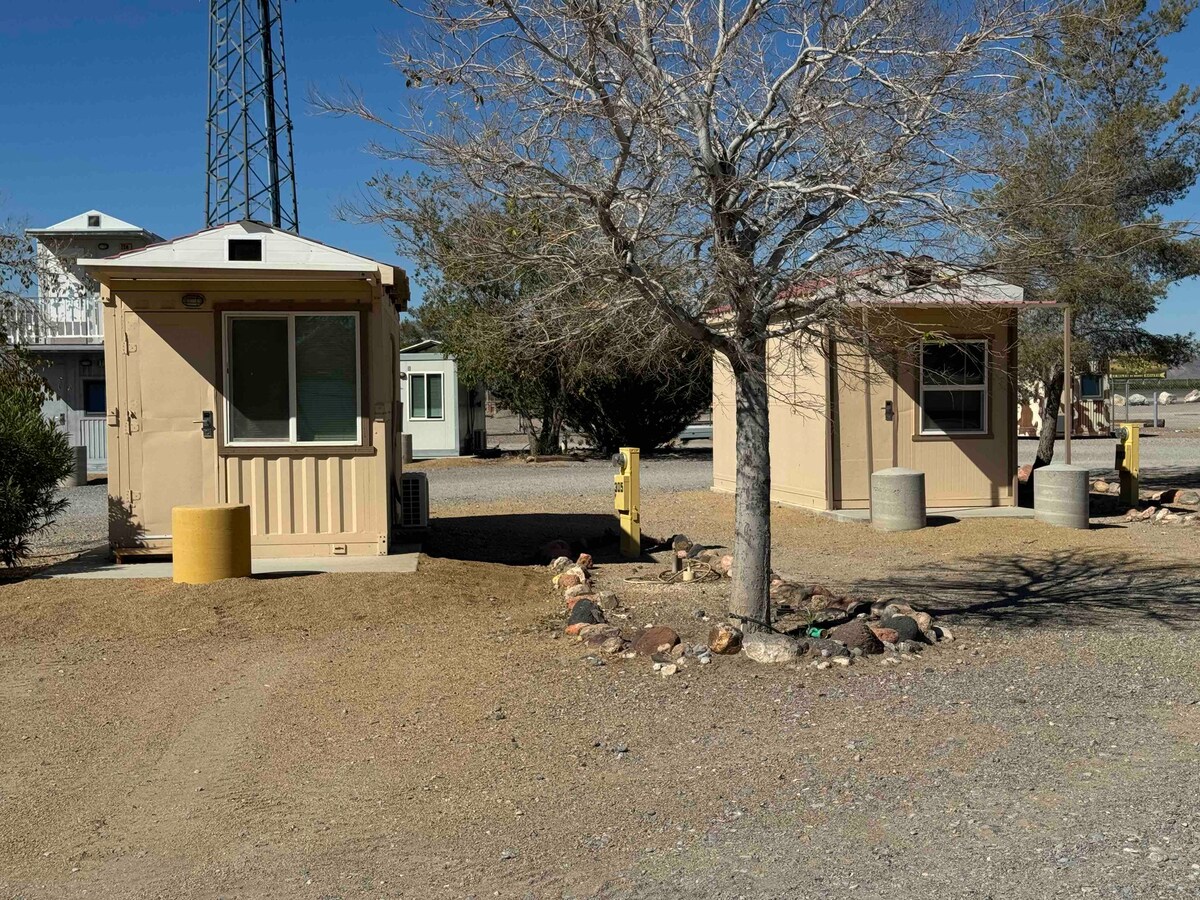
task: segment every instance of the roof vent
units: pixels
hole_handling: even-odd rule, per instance
[[[262,261],[262,241],[257,239],[228,239],[228,260],[233,261]]]
[[[92,228],[99,228],[101,225],[101,216],[98,214],[89,214],[87,217],[87,227]]]

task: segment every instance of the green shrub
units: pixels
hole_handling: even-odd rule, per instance
[[[73,455],[65,435],[41,415],[43,394],[27,375],[9,366],[0,366],[0,563],[13,567],[29,555],[29,538],[52,523],[55,517],[68,503],[58,492],[58,483],[72,471]]]
[[[597,450],[608,455],[622,446],[640,447],[647,454],[674,438],[712,403],[711,355],[702,349],[684,348],[671,363],[652,369],[596,372],[593,379],[580,379],[580,386],[564,396],[565,419],[570,426],[588,437]]]

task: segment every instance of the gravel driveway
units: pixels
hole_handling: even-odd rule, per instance
[[[1164,430],[1142,437],[1140,444],[1141,461],[1140,472],[1143,487],[1158,488],[1200,485],[1200,431],[1176,431]],[[1108,438],[1086,438],[1072,440],[1072,460],[1074,464],[1087,466],[1095,477],[1109,476],[1115,472],[1115,440]],[[1021,464],[1032,463],[1036,455],[1037,440],[1023,439],[1018,444],[1018,459]],[[1060,462],[1065,456],[1064,442],[1057,441],[1054,458]]]
[[[31,542],[35,557],[41,557],[71,554],[105,544],[107,540],[107,483],[98,483],[66,490],[64,494],[69,501],[67,508],[58,516],[55,524],[38,534]]]
[[[569,499],[612,495],[615,470],[611,462],[600,460],[530,464],[503,459],[464,465],[415,465],[416,470],[427,471],[431,506],[544,496],[554,496]],[[707,489],[712,483],[712,462],[710,453],[675,454],[643,459],[641,481],[643,490],[667,493]]]

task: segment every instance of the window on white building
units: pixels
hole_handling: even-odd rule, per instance
[[[414,420],[439,420],[444,418],[443,375],[439,373],[408,373],[409,391],[409,419]]]

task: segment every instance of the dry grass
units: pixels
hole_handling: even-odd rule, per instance
[[[600,502],[444,508],[418,575],[313,576],[184,587],[162,582],[27,581],[0,587],[0,894],[25,897],[292,896],[814,896],[853,890],[857,896],[1046,896],[1045,883],[1075,894],[1086,887],[1185,890],[1199,849],[1187,810],[1196,787],[1193,701],[1198,692],[1194,543],[1152,528],[1058,531],[1020,520],[975,520],[896,536],[780,510],[775,533],[781,570],[865,590],[921,591],[939,597],[959,640],[898,668],[866,663],[843,671],[760,667],[738,657],[661,679],[641,660],[592,665],[580,645],[557,637],[562,605],[530,558],[546,536],[590,537],[603,561],[607,509]],[[660,567],[652,560],[601,565],[600,580],[622,592],[630,625],[666,621],[692,641],[705,635],[692,609],[720,610],[725,586],[662,588],[626,585],[623,578]],[[721,543],[729,538],[730,498],[698,493],[647,499],[646,528]],[[1147,869],[1145,848],[1166,842],[1172,861]],[[1104,559],[1103,578],[1078,582]],[[1053,882],[1029,878],[1049,866]]]

